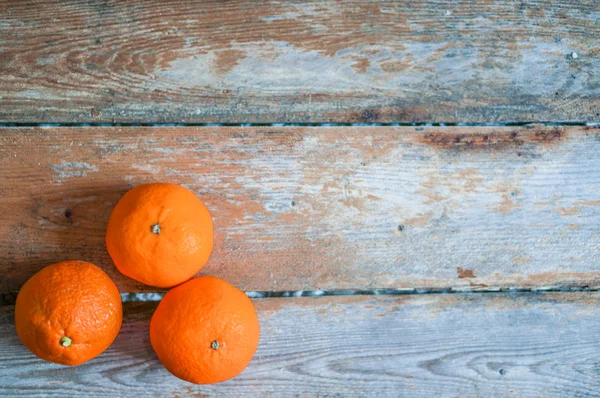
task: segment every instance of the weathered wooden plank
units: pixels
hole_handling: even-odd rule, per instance
[[[600,298],[598,294],[564,293],[560,294],[497,294],[336,297],[256,300],[262,331],[260,346],[250,366],[237,378],[215,386],[197,386],[183,382],[170,375],[158,361],[149,343],[148,334],[149,319],[155,307],[154,303],[126,304],[124,327],[112,347],[98,358],[75,369],[43,362],[32,355],[21,345],[14,330],[11,306],[0,307],[0,390],[3,396],[101,396],[105,397],[152,396],[244,396],[309,397],[319,396],[386,397],[598,397],[600,386],[598,363],[600,323]]]
[[[428,122],[597,121],[600,113],[600,11],[596,0],[490,0],[483,2],[426,0],[365,1],[361,0],[270,1],[161,1],[1,1],[0,6],[0,122],[257,122]]]
[[[589,127],[562,128],[531,126],[520,128],[469,127],[423,128],[75,128],[9,128],[0,130],[0,206],[3,210],[0,226],[0,293],[16,293],[27,278],[46,264],[68,258],[86,259],[103,267],[125,293],[149,289],[121,275],[111,263],[103,240],[109,214],[120,197],[131,187],[145,182],[168,181],[189,187],[205,201],[215,220],[215,250],[203,272],[227,279],[245,291],[374,288],[442,288],[600,286],[600,233],[600,129]]]

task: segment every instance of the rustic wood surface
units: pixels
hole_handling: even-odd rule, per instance
[[[10,303],[25,280],[47,264],[69,258],[92,261],[107,271],[127,299],[160,298],[155,289],[123,277],[111,263],[103,242],[110,209],[129,188],[145,182],[167,181],[186,185],[207,203],[215,221],[215,251],[202,273],[219,276],[249,292],[357,290],[363,295],[255,299],[262,330],[260,347],[248,369],[237,378],[215,386],[195,386],[171,376],[158,361],[149,344],[148,325],[157,302],[126,302],[124,327],[111,348],[100,357],[74,369],[40,361],[22,346],[14,330],[13,306],[0,305],[0,396],[110,396],[439,397],[600,397],[600,294],[586,289],[600,289],[600,127],[564,126],[560,127],[198,127],[153,127],[0,128],[0,303]],[[0,123],[106,123],[381,123],[600,122],[600,9],[596,0],[376,1],[349,0],[261,1],[16,1],[0,0]],[[581,287],[586,293],[509,293],[364,295],[370,289],[426,290],[564,289]]]
[[[219,385],[197,386],[176,379],[165,370],[155,356],[149,343],[148,325],[156,303],[127,304],[124,326],[116,341],[108,351],[88,363],[74,369],[44,362],[36,358],[21,345],[14,331],[11,306],[0,307],[0,392],[2,396],[101,396],[105,397],[148,396],[181,396],[366,397],[600,397],[600,376],[598,354],[600,347],[600,294],[563,293],[559,294],[490,294],[340,297],[270,299],[255,300],[262,327],[260,346],[251,364],[240,376]]]
[[[600,9],[596,0],[579,0],[395,1],[331,0],[311,1],[162,1],[0,1],[0,122],[227,122],[231,123],[310,122],[439,122],[598,121],[600,112]]]
[[[5,128],[0,131],[0,206],[4,209],[0,226],[0,293],[16,293],[27,278],[47,264],[67,258],[85,259],[100,265],[117,283],[123,293],[153,290],[121,275],[110,261],[104,243],[106,225],[113,206],[128,189],[143,182],[168,181],[185,185],[204,200],[214,217],[216,242],[212,257],[202,272],[222,277],[246,291],[401,288],[444,288],[475,289],[500,287],[535,288],[575,286],[600,287],[600,189],[600,128],[587,127],[550,127],[530,126],[521,128],[469,127],[421,128],[398,127],[316,128]]]

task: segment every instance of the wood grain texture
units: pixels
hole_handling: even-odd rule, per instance
[[[600,287],[600,233],[600,128],[587,127],[562,128],[530,126],[521,128],[466,127],[424,128],[393,127],[329,128],[7,128],[0,131],[0,206],[3,210],[0,226],[0,293],[16,293],[27,278],[47,264],[68,258],[83,259],[103,267],[125,293],[152,290],[121,275],[111,262],[104,245],[105,228],[113,206],[128,189],[141,183],[165,181],[181,184],[193,190],[207,205],[215,221],[215,250],[203,272],[225,278],[246,291],[399,288],[446,288],[469,289],[504,287],[530,288],[576,286]]]
[[[249,123],[296,122],[447,122],[599,121],[600,115],[600,11],[596,0],[574,0],[398,1],[328,0],[302,1],[161,1],[1,1],[0,6],[0,122],[234,122]]]
[[[219,385],[197,386],[176,379],[162,367],[149,344],[148,325],[156,303],[126,304],[123,328],[112,347],[94,360],[75,368],[46,363],[36,358],[21,345],[14,330],[11,306],[0,307],[0,391],[3,396],[95,396],[112,397],[155,396],[173,397],[184,396],[363,397],[546,397],[599,397],[600,371],[598,359],[600,324],[600,296],[596,293],[564,293],[560,294],[491,294],[339,297],[274,299],[255,300],[262,330],[259,348],[249,367],[240,376]]]

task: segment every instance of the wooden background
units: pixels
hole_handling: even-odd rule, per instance
[[[504,1],[216,1],[0,1],[0,338],[0,396],[227,396],[600,397],[599,345],[600,217],[600,4],[594,0]],[[162,292],[127,279],[113,267],[103,243],[109,212],[126,190],[140,183],[170,181],[191,188],[208,205],[215,222],[215,251],[202,273],[222,277],[254,296],[262,327],[260,348],[247,370],[231,381],[213,386],[197,386],[177,380],[161,366],[148,343],[148,322]],[[114,279],[126,300],[124,329],[108,352],[74,369],[39,361],[19,343],[12,320],[14,299],[24,281],[44,266],[69,257],[96,262]]]
[[[0,48],[2,60],[0,77],[1,117],[5,122],[67,122],[207,123],[437,122],[452,123],[474,122],[597,121],[600,110],[598,75],[600,71],[600,13],[597,0],[500,0],[414,1],[354,0],[285,1],[219,0],[166,2],[161,0],[135,1],[13,1],[0,1]]]

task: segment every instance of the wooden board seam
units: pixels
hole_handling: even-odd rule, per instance
[[[184,128],[203,127],[246,127],[250,128],[257,127],[533,127],[600,127],[600,121],[596,122],[574,121],[576,122],[554,121],[523,121],[519,122],[506,123],[488,122],[423,122],[415,123],[399,122],[377,123],[338,123],[326,122],[304,123],[246,123],[242,122],[238,123],[80,123],[58,122],[47,123],[43,122],[31,123],[27,122],[23,123],[17,122],[0,122],[0,128],[29,128],[33,127],[46,128],[89,128],[132,127],[153,127],[157,128],[170,127],[180,127]]]
[[[482,288],[478,289],[468,288],[461,289],[431,288],[389,289],[357,290],[310,290],[288,291],[249,291],[245,292],[247,296],[253,299],[288,298],[311,297],[337,297],[360,296],[399,296],[434,295],[495,294],[499,293],[518,294],[540,294],[563,293],[595,293],[600,292],[600,286],[588,287],[590,286],[564,286],[562,287],[516,288]],[[164,296],[166,292],[134,293],[121,292],[122,303],[159,302]],[[8,306],[15,305],[17,293],[0,293],[0,306]]]

